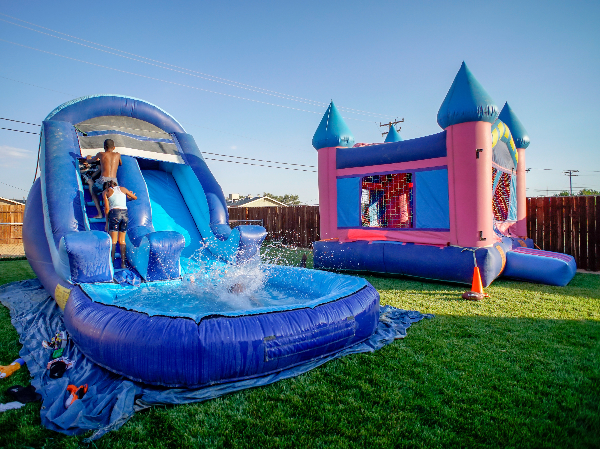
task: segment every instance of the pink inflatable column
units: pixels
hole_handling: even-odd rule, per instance
[[[446,130],[446,141],[448,161],[450,230],[451,244],[466,247],[483,247],[493,245],[497,240],[493,227],[492,182],[492,144],[491,127],[499,115],[497,107],[489,95],[475,78],[464,62],[463,62],[438,112],[437,120],[439,125]]]
[[[491,123],[479,121],[461,123],[447,127],[446,141],[448,156],[449,194],[450,210],[450,225],[452,244],[465,247],[482,247],[491,245],[496,241],[493,229],[492,186],[492,175],[491,171],[492,153]]]
[[[312,144],[318,153],[319,210],[320,214],[320,239],[330,239],[338,237],[337,232],[337,195],[336,162],[337,147],[353,147],[354,139],[344,120],[332,101],[326,111],[312,139]]]
[[[525,148],[517,148],[518,155],[517,174],[517,221],[515,231],[518,236],[522,238],[527,238],[527,215],[526,192],[526,167]]]
[[[320,239],[329,239],[337,237],[337,196],[336,173],[336,147],[327,147],[318,150],[318,174],[319,196],[320,228]]]

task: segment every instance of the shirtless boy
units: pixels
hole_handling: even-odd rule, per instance
[[[99,205],[97,195],[104,191],[103,184],[111,180],[117,182],[117,172],[118,166],[122,165],[121,155],[115,151],[115,145],[113,139],[106,139],[104,142],[104,152],[100,152],[93,157],[89,157],[87,158],[89,162],[100,161],[101,171],[101,175],[95,182],[91,191],[93,200],[98,210],[98,216],[95,218],[102,218],[102,214]]]

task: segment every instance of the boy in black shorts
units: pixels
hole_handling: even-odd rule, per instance
[[[137,200],[137,196],[126,188],[118,185],[113,179],[104,183],[103,199],[106,216],[106,224],[107,230],[111,236],[112,244],[111,258],[113,262],[115,254],[117,241],[119,243],[121,254],[121,267],[126,269],[126,246],[125,239],[128,222],[127,208],[126,203],[127,199],[132,200]]]

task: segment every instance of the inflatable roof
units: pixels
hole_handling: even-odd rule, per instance
[[[402,137],[400,135],[393,125],[389,125],[389,130],[386,136],[385,143],[403,141]]]

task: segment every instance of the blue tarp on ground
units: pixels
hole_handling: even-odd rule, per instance
[[[136,412],[155,405],[192,403],[211,399],[243,389],[265,385],[302,374],[335,358],[354,353],[372,352],[392,342],[396,339],[405,337],[407,328],[413,323],[434,316],[385,306],[381,308],[379,324],[374,334],[366,341],[331,355],[271,375],[239,382],[221,384],[194,390],[152,387],[133,382],[98,366],[87,359],[70,340],[62,356],[75,361],[74,367],[68,370],[62,378],[52,380],[46,367],[52,352],[42,347],[42,340],[51,340],[56,332],[65,330],[60,310],[52,298],[48,296],[38,280],[34,279],[0,286],[0,302],[10,310],[11,320],[19,335],[23,347],[20,352],[33,379],[32,384],[43,397],[43,403],[40,412],[42,426],[70,435],[94,431],[89,440],[97,439],[109,431],[118,429]],[[82,400],[76,401],[67,410],[64,405],[68,395],[66,390],[68,383],[78,386],[88,384],[89,390]]]

